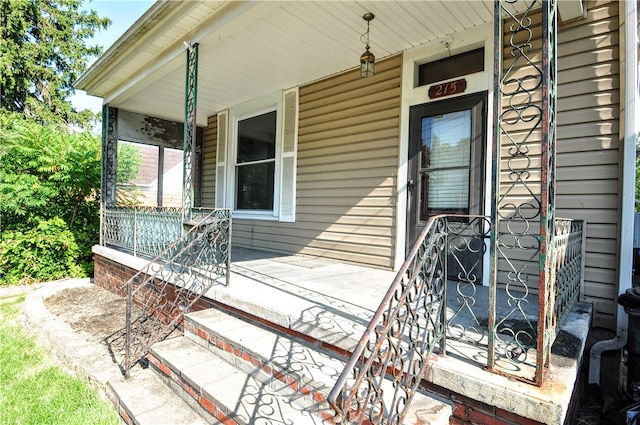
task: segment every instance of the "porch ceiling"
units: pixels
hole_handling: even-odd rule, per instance
[[[440,39],[447,39],[447,35],[479,26],[493,21],[493,1],[455,1],[210,1],[156,2],[76,83],[76,87],[101,98],[113,107],[176,121],[184,120],[185,66],[186,57],[184,42],[199,43],[198,125],[206,125],[207,117],[221,110],[279,90],[310,82],[357,66],[364,47],[361,36],[367,28],[362,16],[366,11],[374,13],[370,34],[371,51],[380,59],[421,44]]]

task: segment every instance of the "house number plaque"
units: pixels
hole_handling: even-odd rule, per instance
[[[466,90],[467,84],[466,79],[461,79],[457,80],[433,85],[429,87],[428,94],[429,98],[433,99],[446,96],[462,93]]]

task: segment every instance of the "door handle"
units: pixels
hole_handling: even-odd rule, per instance
[[[414,181],[415,180],[411,179],[407,182],[407,189],[411,191],[414,189],[415,185]]]

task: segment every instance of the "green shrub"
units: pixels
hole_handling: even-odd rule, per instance
[[[66,126],[58,124],[45,125],[16,114],[10,114],[0,111],[0,225],[0,284],[46,280],[59,278],[59,270],[70,270],[75,276],[81,268],[83,276],[93,274],[93,263],[91,247],[99,242],[100,154],[100,141],[95,135],[87,131],[80,133],[71,132]],[[53,227],[58,237],[41,235],[38,226]],[[73,236],[63,234],[59,223],[52,221],[57,218],[63,220]],[[47,250],[51,244],[63,247],[55,249],[60,252],[44,254],[44,258],[40,258],[40,251]],[[50,277],[43,276],[46,270],[54,270],[56,274]],[[57,267],[49,263],[55,258],[63,262]],[[77,260],[74,266],[67,263],[74,256]],[[82,254],[76,255],[73,241]],[[26,264],[19,264],[20,259],[26,260]],[[38,244],[48,246],[43,249]]]
[[[52,219],[39,222],[37,227],[22,231],[18,230],[4,232],[0,244],[0,285],[27,284],[37,282],[59,279],[65,277],[80,277],[85,275],[84,271],[80,265],[81,252],[73,234],[69,229],[65,221],[57,217]]]

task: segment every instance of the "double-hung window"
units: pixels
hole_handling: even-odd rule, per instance
[[[233,209],[234,218],[295,221],[295,197],[298,103],[298,89],[291,89],[280,95],[270,97],[218,113],[218,139],[216,173],[216,206]]]
[[[240,211],[273,211],[274,205],[276,158],[276,148],[277,110],[237,121],[237,136],[235,170],[235,204],[234,209]]]

